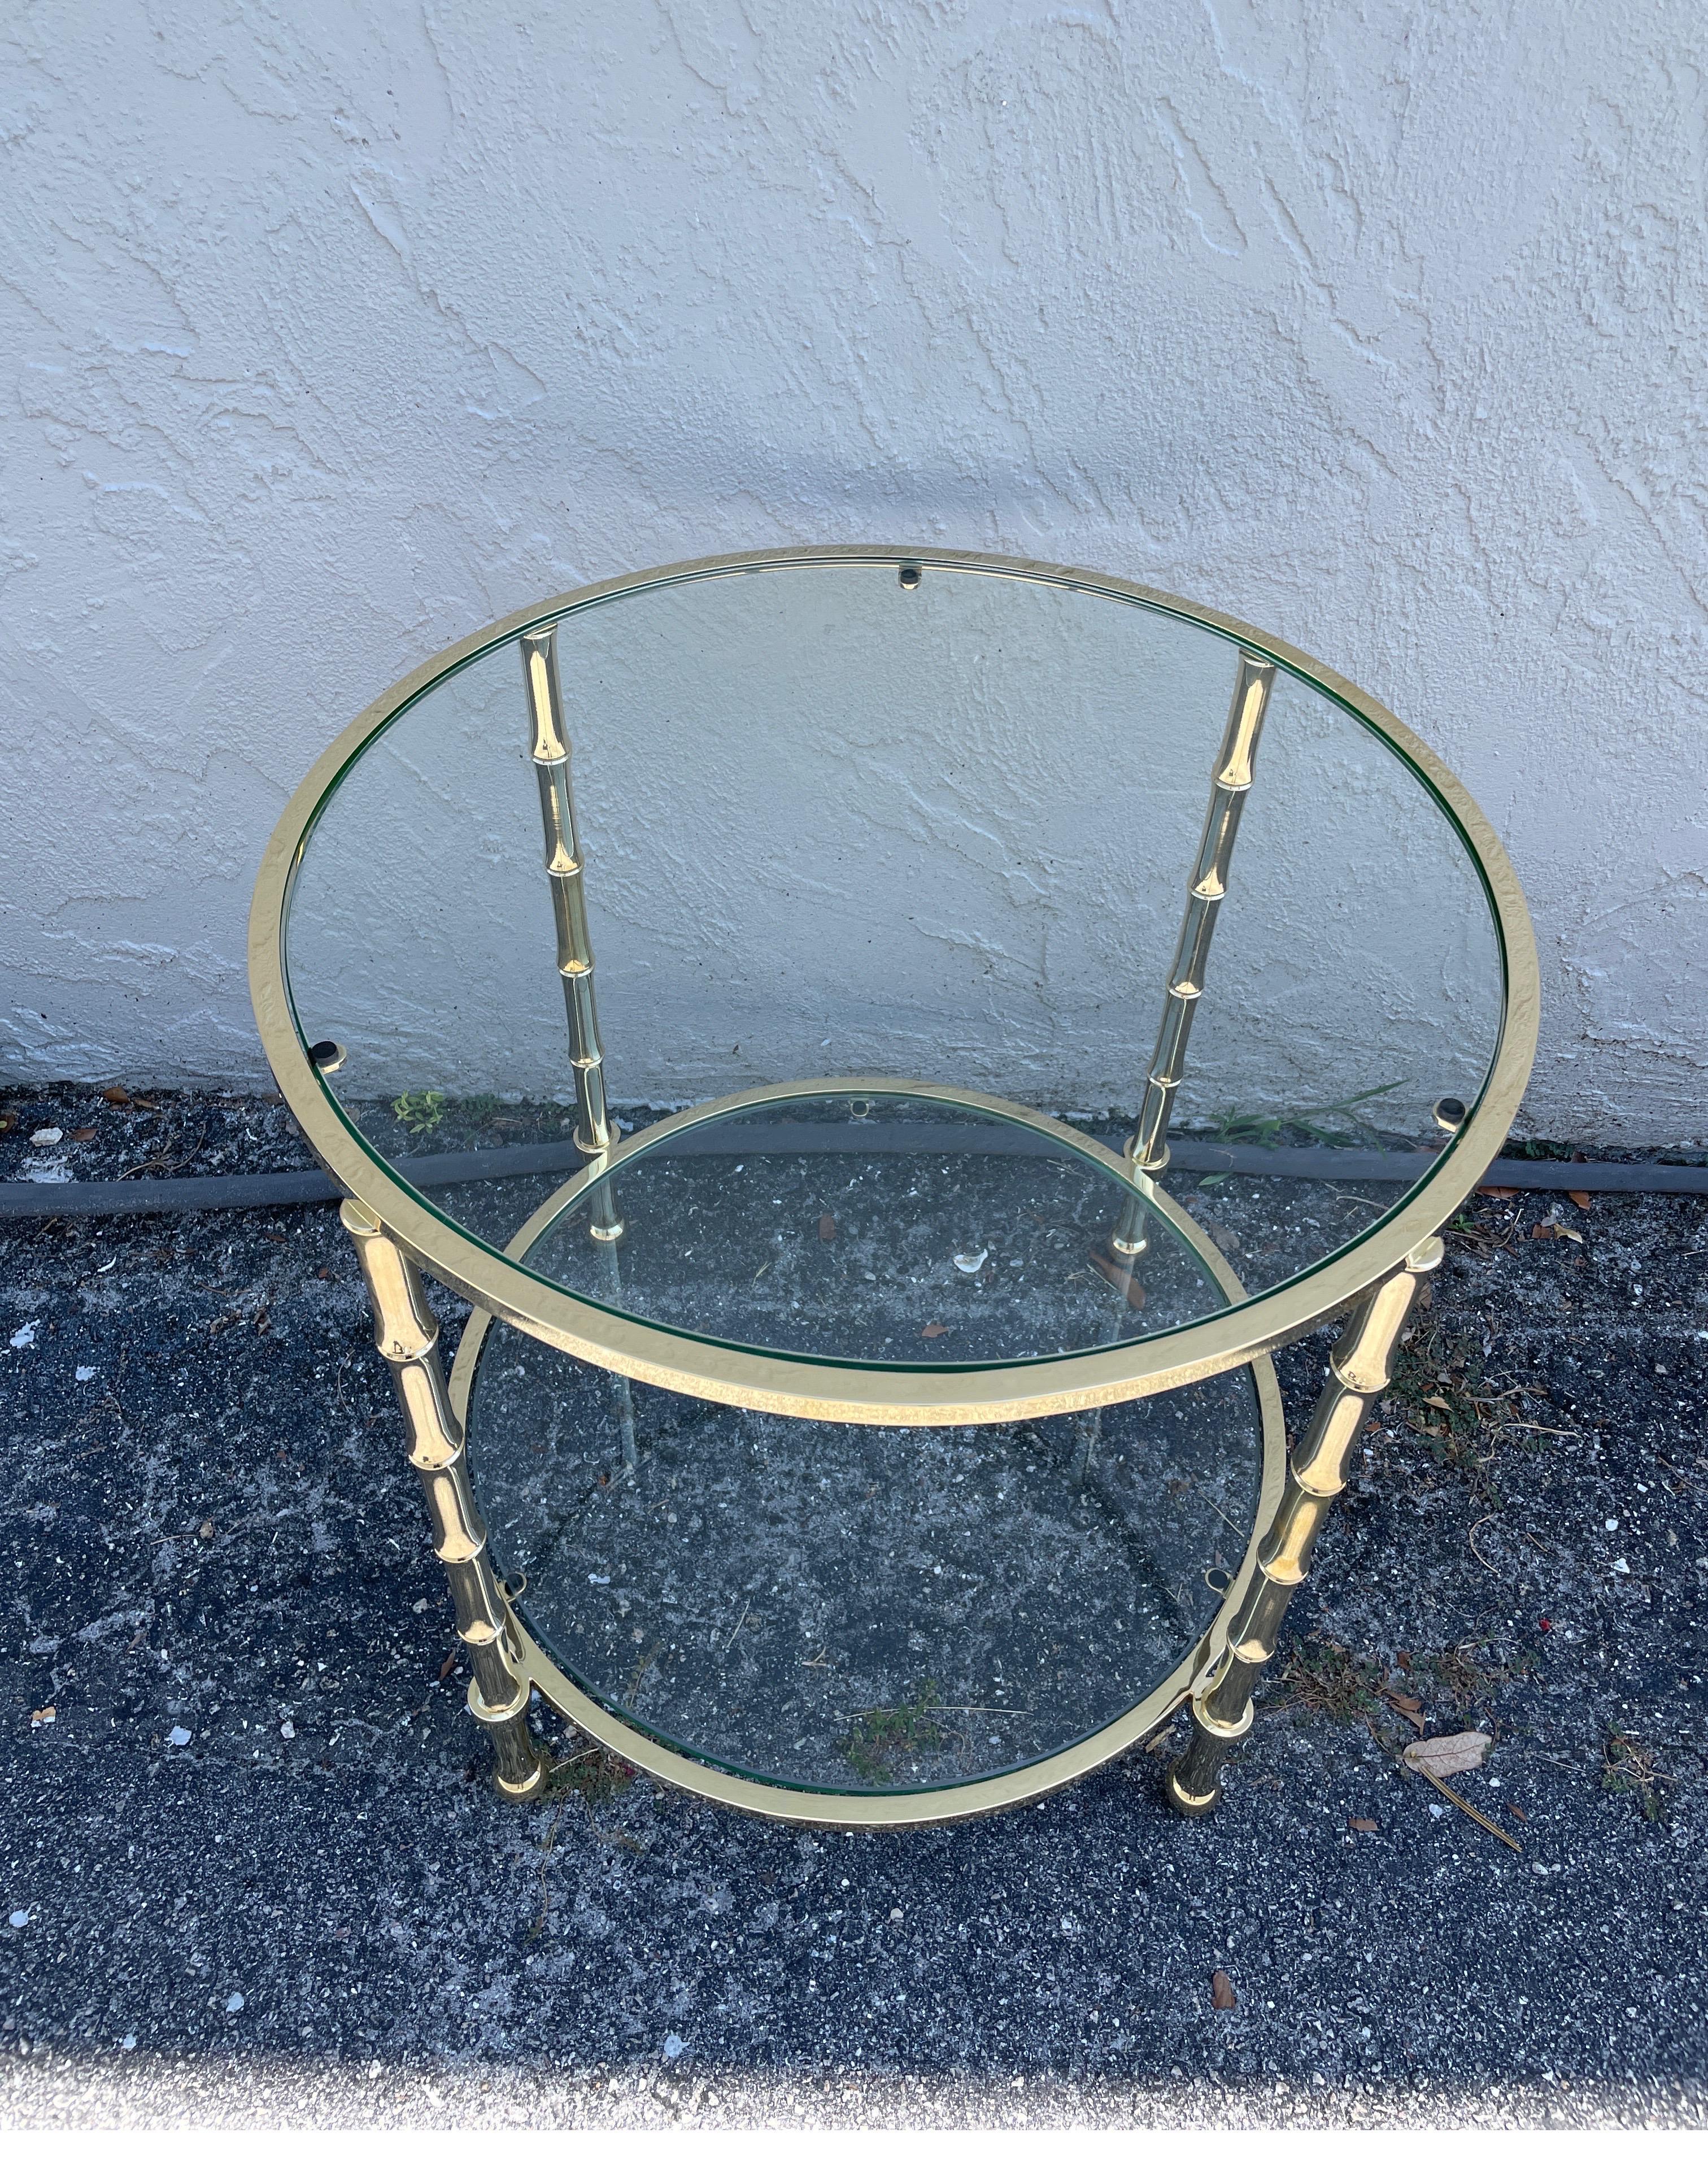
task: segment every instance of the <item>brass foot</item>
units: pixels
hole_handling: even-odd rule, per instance
[[[1205,1792],[1194,1793],[1180,1778],[1182,1760],[1178,1759],[1170,1766],[1165,1782],[1166,1797],[1171,1808],[1181,1815],[1196,1818],[1208,1816],[1217,1808],[1222,1797],[1222,1784],[1218,1777]]]

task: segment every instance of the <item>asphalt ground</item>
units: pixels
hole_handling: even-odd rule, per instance
[[[554,1801],[517,1810],[497,1801],[463,1693],[445,1598],[349,1250],[331,1208],[0,1226],[0,1416],[4,1416],[7,1636],[0,1724],[0,2117],[12,2125],[1620,2125],[1701,2126],[1708,2109],[1708,1783],[1700,1629],[1708,1582],[1708,1206],[1681,1197],[1550,1199],[1474,1199],[1356,1483],[1336,1508],[1220,1812],[1198,1825],[1170,1815],[1160,1796],[1167,1748],[1134,1756],[1033,1808],[906,1837],[796,1832],[714,1809],[581,1757]],[[165,1097],[141,1113],[65,1090],[13,1094],[14,1145],[38,1126],[96,1126],[103,1170],[273,1167],[301,1157],[276,1105]],[[1452,1783],[1519,1845],[1508,1847],[1399,1764],[1408,1739],[1474,1725],[1496,1737],[1487,1764]],[[1320,1376],[1325,1335],[1277,1359],[1292,1418],[1303,1415]]]

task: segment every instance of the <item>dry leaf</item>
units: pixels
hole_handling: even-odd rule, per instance
[[[1211,1986],[1213,2007],[1225,2011],[1236,2009],[1237,2003],[1235,1990],[1225,1972],[1217,1969],[1213,1974]]]
[[[74,1142],[86,1142],[95,1140],[98,1131],[92,1126],[84,1126],[69,1130],[69,1140]]]
[[[1449,1403],[1442,1397],[1436,1395],[1431,1395],[1425,1398],[1424,1405],[1451,1413]]]
[[[1590,1193],[1583,1190],[1568,1190],[1567,1194],[1569,1201],[1580,1210],[1587,1212],[1591,1206],[1591,1198]]]
[[[823,1243],[835,1240],[836,1224],[834,1216],[827,1213],[821,1216],[818,1222],[818,1238]]]
[[[56,1707],[51,1704],[30,1712],[30,1725],[34,1727],[52,1724],[57,1717]]]
[[[1582,1234],[1556,1222],[1553,1230],[1556,1239],[1570,1239],[1582,1246],[1584,1243]]]
[[[1518,1193],[1517,1190],[1510,1187],[1485,1184],[1479,1188],[1478,1193],[1497,1199],[1509,1199],[1516,1196]]]
[[[1386,1692],[1387,1700],[1391,1705],[1405,1713],[1421,1716],[1423,1710],[1422,1703],[1414,1696],[1391,1691]]]
[[[1367,1818],[1353,1817],[1348,1820],[1351,1830],[1363,1833],[1374,1834],[1379,1830],[1376,1821]]]
[[[1552,1225],[1546,1223],[1537,1223],[1531,1226],[1530,1235],[1531,1240],[1546,1240],[1556,1239],[1556,1231]]]
[[[1509,1812],[1515,1819],[1521,1822],[1528,1822],[1527,1814],[1516,1803],[1508,1800],[1507,1806]]]
[[[1493,1743],[1490,1735],[1472,1730],[1456,1735],[1416,1741],[1405,1749],[1402,1757],[1407,1767],[1437,1781],[1480,1767],[1485,1753]]]
[[[454,1652],[447,1655],[438,1673],[437,1678],[439,1682],[444,1681],[455,1668],[458,1662],[457,1654]]]
[[[104,1089],[101,1095],[105,1102],[114,1106],[122,1107],[131,1103],[129,1093],[120,1086],[113,1085]]]
[[[923,1326],[922,1337],[928,1339],[934,1339],[944,1335],[950,1330],[946,1325],[939,1322],[934,1321]]]
[[[1145,1301],[1145,1290],[1130,1269],[1093,1248],[1088,1254],[1088,1261],[1099,1275],[1122,1296],[1129,1307],[1135,1310],[1141,1308]]]

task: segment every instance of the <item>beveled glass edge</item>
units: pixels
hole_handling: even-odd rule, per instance
[[[1511,861],[1479,807],[1434,752],[1375,699],[1309,655],[1242,621],[1124,579],[994,554],[853,545],[719,555],[598,583],[517,613],[441,652],[389,688],[322,753],[291,798],[262,857],[251,908],[249,952],[251,996],[269,1064],[317,1157],[412,1253],[460,1295],[587,1360],[675,1388],[773,1411],[859,1419],[993,1421],[1003,1416],[1054,1414],[1158,1390],[1245,1361],[1322,1322],[1446,1221],[1501,1147],[1527,1082],[1539,1030],[1540,977],[1533,932]],[[284,920],[302,851],[325,801],[368,743],[431,688],[466,664],[527,632],[603,601],[693,580],[785,566],[899,566],[903,562],[1050,583],[1149,608],[1252,649],[1328,697],[1406,762],[1454,826],[1483,882],[1505,974],[1501,1029],[1494,1056],[1470,1114],[1440,1159],[1381,1218],[1339,1250],[1237,1306],[1114,1347],[1016,1365],[972,1367],[986,1381],[983,1400],[950,1400],[924,1381],[947,1378],[951,1366],[912,1371],[914,1400],[881,1400],[847,1383],[857,1367],[787,1365],[787,1383],[756,1372],[708,1375],[690,1351],[708,1344],[675,1335],[671,1355],[612,1345],[604,1335],[611,1314],[506,1262],[420,1195],[360,1139],[311,1063],[289,999],[284,959]],[[1144,1355],[1149,1367],[1113,1379],[1096,1369],[1061,1375],[1061,1367]],[[1220,1349],[1201,1335],[1215,1326],[1239,1334]],[[1016,1372],[1033,1374],[1029,1388],[1013,1383]]]

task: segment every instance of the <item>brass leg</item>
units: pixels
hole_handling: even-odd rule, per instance
[[[545,858],[556,925],[557,959],[565,1002],[570,1053],[578,1100],[575,1142],[593,1157],[609,1150],[614,1137],[609,1114],[593,981],[594,966],[585,897],[584,867],[573,795],[570,744],[565,718],[557,657],[555,625],[520,640],[530,716],[530,754],[534,763],[541,808]],[[591,1230],[593,1240],[609,1246],[608,1284],[613,1300],[620,1301],[621,1289],[615,1245],[624,1230],[611,1183],[604,1180],[591,1195]],[[636,1456],[632,1392],[628,1379],[616,1377],[613,1392],[626,1473],[635,1473]]]
[[[1226,892],[1231,853],[1246,797],[1252,785],[1257,748],[1275,670],[1272,664],[1242,651],[1236,687],[1213,773],[1212,792],[1167,988],[1165,1008],[1149,1069],[1138,1129],[1125,1148],[1134,1179],[1160,1174],[1168,1164],[1167,1129],[1175,1096],[1184,1074],[1187,1044],[1196,1007],[1204,992],[1209,950],[1219,910]],[[1142,1199],[1133,1199],[1125,1209],[1110,1239],[1118,1262],[1132,1262],[1147,1248],[1147,1206]]]
[[[347,1199],[341,1206],[341,1218],[356,1251],[372,1302],[377,1349],[390,1366],[407,1430],[409,1459],[421,1477],[433,1526],[436,1552],[445,1565],[460,1632],[473,1669],[467,1706],[493,1742],[498,1790],[510,1800],[531,1800],[547,1785],[548,1766],[528,1726],[530,1687],[516,1670],[518,1652],[510,1611],[492,1570],[485,1527],[474,1505],[468,1481],[463,1433],[451,1409],[438,1350],[438,1327],[426,1299],[419,1272],[363,1205]]]
[[[1402,1268],[1368,1291],[1333,1352],[1330,1378],[1291,1460],[1289,1477],[1272,1522],[1259,1548],[1256,1576],[1229,1630],[1227,1644],[1193,1698],[1193,1733],[1188,1748],[1170,1769],[1166,1791],[1176,1811],[1205,1815],[1220,1802],[1221,1766],[1253,1725],[1252,1691],[1263,1668],[1272,1657],[1287,1607],[1307,1575],[1316,1537],[1329,1505],[1344,1487],[1372,1401],[1389,1383],[1394,1354],[1419,1281],[1441,1263],[1444,1247],[1437,1236],[1415,1248]]]
[[[556,924],[557,963],[564,989],[570,1060],[578,1098],[575,1142],[590,1155],[606,1150],[612,1142],[593,985],[593,964],[570,770],[570,748],[564,716],[554,626],[520,640],[531,721],[530,754],[534,763],[541,807],[545,856]]]

